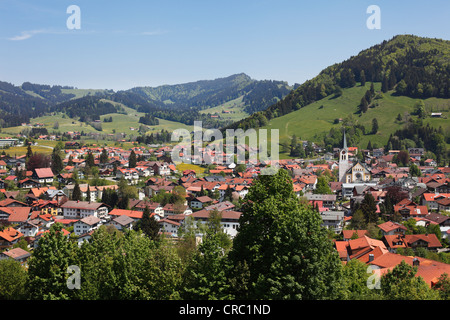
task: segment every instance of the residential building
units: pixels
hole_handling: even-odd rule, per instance
[[[90,215],[85,217],[74,223],[74,233],[77,235],[81,235],[89,232],[98,228],[101,224],[101,220],[97,217],[93,215]]]
[[[42,184],[49,184],[53,183],[54,178],[54,174],[51,169],[52,168],[38,168],[33,170],[33,173],[31,177],[32,179],[37,181]]]
[[[80,201],[68,201],[61,205],[62,212],[65,219],[80,219],[84,218],[88,216],[93,216],[97,217],[101,219],[106,217],[108,213],[108,208],[105,204],[96,202]]]

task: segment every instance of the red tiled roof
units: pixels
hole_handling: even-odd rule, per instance
[[[412,265],[413,259],[417,259],[419,262],[417,269],[416,277],[421,277],[431,288],[436,282],[437,278],[444,273],[450,274],[450,264],[443,263],[432,260],[419,257],[402,256],[402,255],[389,252],[375,258],[370,264],[375,265],[382,268],[381,273],[382,275],[392,269],[403,261],[405,261],[408,265]]]
[[[118,216],[125,215],[135,219],[141,219],[143,215],[143,211],[139,211],[122,209],[116,209],[118,208],[114,209],[110,212],[109,211],[109,215],[116,216]],[[155,214],[153,213],[151,213],[151,216]]]
[[[52,168],[37,168],[36,170],[35,168],[36,175],[40,178],[44,178],[53,177],[54,175],[51,169]]]
[[[354,233],[356,232],[356,233],[359,239],[360,238],[367,234],[367,230],[343,230],[343,238],[346,239],[350,239],[352,238]]]
[[[5,251],[2,253],[13,259],[30,256],[32,254],[27,251],[23,249],[18,247],[19,248],[14,248],[7,251]]]
[[[379,228],[385,232],[389,232],[391,231],[399,228],[403,230],[407,230],[407,228],[402,225],[391,221],[388,221],[379,225],[378,226]]]
[[[2,231],[0,231],[0,238],[2,238],[8,241],[9,242],[11,242],[23,236],[23,234],[17,230],[11,227],[10,227],[8,228],[7,228]]]
[[[3,211],[9,213],[10,215],[8,218],[8,222],[24,222],[28,219],[30,211],[31,211],[31,207],[10,207],[8,208],[3,208],[2,212]]]

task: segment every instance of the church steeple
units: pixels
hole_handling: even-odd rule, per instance
[[[345,129],[344,127],[343,134],[343,149],[347,149],[347,143],[346,138]]]
[[[342,182],[346,182],[345,179],[345,175],[347,171],[351,166],[351,165],[348,158],[348,149],[345,131],[345,127],[344,129],[343,134],[343,147],[344,148],[340,149],[339,156],[339,181]]]

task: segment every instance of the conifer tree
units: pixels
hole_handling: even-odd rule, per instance
[[[82,199],[82,195],[80,187],[78,183],[76,183],[73,190],[72,195],[72,200],[77,201],[81,201]]]
[[[134,151],[135,150],[132,150],[129,157],[129,162],[128,167],[131,168],[135,168],[136,166],[137,160],[136,155]]]
[[[151,239],[154,240],[158,240],[159,236],[159,225],[154,216],[151,216],[149,207],[147,205],[144,209],[143,213],[142,218],[139,223],[138,228],[146,235]]]

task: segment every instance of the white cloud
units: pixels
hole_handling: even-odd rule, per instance
[[[141,35],[148,35],[150,36],[159,35],[165,34],[169,31],[166,31],[158,29],[158,30],[153,31],[141,32]]]
[[[37,34],[43,33],[47,33],[46,32],[45,30],[32,30],[28,31],[22,31],[21,34],[7,39],[9,40],[16,41],[20,41],[28,39]]]

